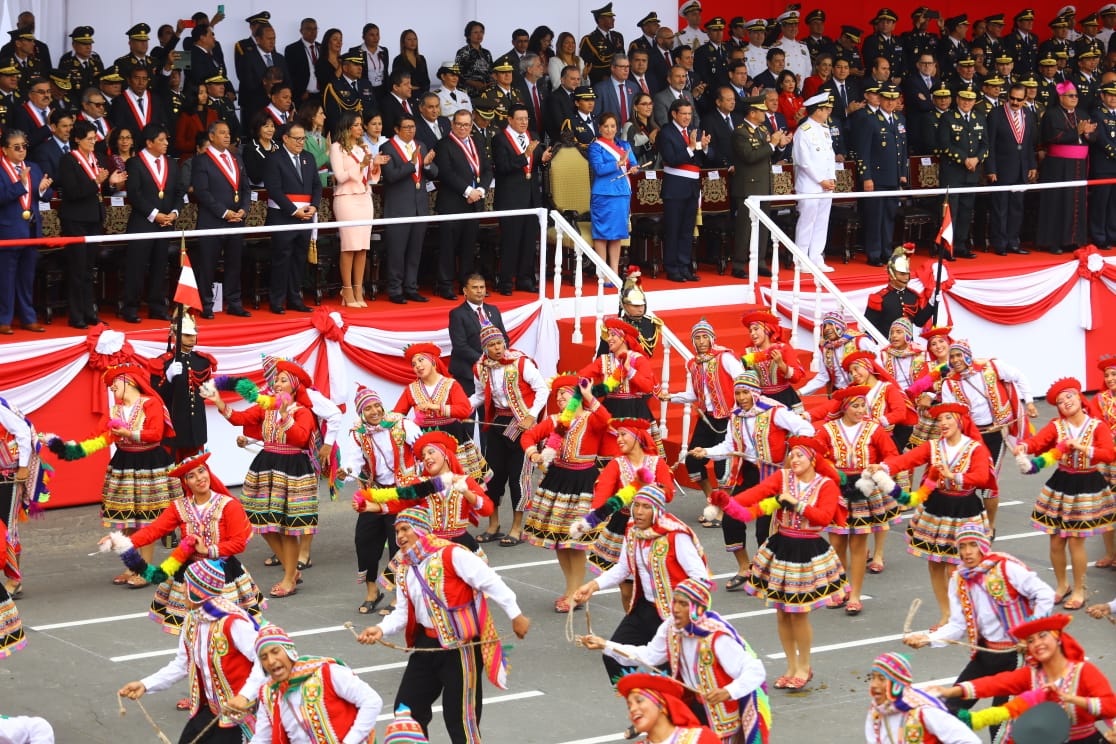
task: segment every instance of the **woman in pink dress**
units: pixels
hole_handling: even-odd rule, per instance
[[[367,252],[370,246],[373,212],[371,185],[379,180],[381,163],[386,162],[388,156],[380,155],[374,156],[363,147],[363,123],[359,112],[345,112],[341,117],[329,151],[331,168],[334,175],[333,206],[335,219],[339,221],[368,220],[370,224],[340,228],[340,271],[342,283],[341,304],[347,307],[367,307],[363,297],[363,281]]]

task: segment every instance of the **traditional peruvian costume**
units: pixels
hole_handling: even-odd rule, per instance
[[[980,740],[977,734],[954,717],[937,698],[913,686],[913,672],[905,655],[893,653],[887,653],[875,658],[870,673],[882,675],[888,683],[887,702],[873,702],[865,722],[865,740],[867,744],[979,744]]]
[[[742,323],[748,329],[754,324],[762,326],[768,338],[768,343],[765,347],[747,346],[742,357],[742,362],[749,368],[756,372],[763,396],[780,402],[789,409],[801,409],[802,403],[798,393],[793,386],[802,382],[806,375],[805,371],[799,359],[798,351],[782,339],[782,330],[778,317],[766,310],[757,310],[743,316]],[[785,371],[772,356],[772,351],[779,351]]]

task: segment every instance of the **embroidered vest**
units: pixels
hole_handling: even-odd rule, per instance
[[[791,361],[796,359],[797,352],[787,344],[781,342],[772,344],[765,351],[753,346],[746,348],[745,353],[754,354],[752,368],[757,374],[762,392],[766,395],[784,390],[789,386],[789,380],[782,379],[783,374],[776,362],[770,358],[770,351],[778,348],[789,367],[797,366]]]
[[[194,614],[189,613],[183,630],[189,676],[189,694],[191,717],[200,709],[203,687],[199,672],[200,666],[204,663],[220,700],[214,701],[207,700],[210,711],[220,716],[219,727],[231,728],[243,722],[250,725],[249,721],[234,720],[225,714],[226,704],[235,697],[250,675],[254,660],[244,656],[231,641],[231,624],[236,621],[249,622],[238,615],[228,615],[210,624],[209,653],[205,659],[196,658],[196,647],[199,629]]]
[[[983,362],[974,362],[973,368],[978,374],[978,378],[983,388],[982,392],[987,401],[993,417],[992,426],[1005,426],[1013,421],[1015,414],[1012,404],[1011,396],[1006,386],[1000,379],[993,360],[987,360]],[[962,384],[962,380],[951,374],[944,382],[950,391],[959,402],[971,407],[969,396],[966,393],[966,386]]]
[[[838,347],[831,347],[824,345],[820,347],[822,354],[822,362],[829,374],[830,386],[834,389],[840,389],[847,386],[849,378],[842,366],[843,359],[849,354],[859,350],[859,340],[863,337],[859,335],[853,335]]]
[[[415,405],[415,411],[419,410],[423,404],[436,407],[440,409],[448,404],[451,388],[454,381],[453,377],[442,377],[435,385],[433,391],[428,393],[424,384],[417,380],[410,383],[408,387]],[[455,419],[437,414],[424,414],[421,422],[425,425],[434,425],[446,423]]]
[[[615,355],[610,352],[599,356],[602,380],[609,378],[618,365],[616,359]],[[626,396],[637,395],[630,390],[629,381],[626,375],[622,375],[618,387],[610,394],[615,395],[619,394]],[[637,360],[645,360],[645,357],[637,352],[629,350],[627,360],[627,369],[634,369],[637,365]]]
[[[753,444],[757,454],[757,463],[762,477],[781,463],[785,457],[786,432],[774,423],[774,413],[777,407],[773,407],[756,415],[752,432],[754,439],[750,438],[745,428],[746,417],[734,414],[728,423],[732,436],[734,451],[746,452],[749,441]],[[733,457],[730,469],[726,474],[725,485],[737,485],[739,481],[743,458]]]
[[[936,466],[943,463],[950,465],[948,469],[955,473],[963,474],[968,471],[972,463],[973,455],[978,446],[978,442],[963,436],[963,441],[958,452],[953,461],[949,461],[944,440],[930,440],[930,466]],[[959,483],[955,480],[944,478],[939,481],[938,486],[940,490],[958,493],[971,493],[974,489]]]
[[[220,523],[224,508],[232,499],[228,496],[214,492],[210,498],[213,503],[207,503],[203,507],[191,509],[186,500],[193,498],[189,496],[172,501],[171,507],[175,509],[187,535],[197,535],[205,545],[217,545],[221,538]]]
[[[589,432],[589,420],[592,413],[584,411],[575,416],[571,422],[563,439],[560,450],[557,454],[556,464],[583,465],[595,462],[600,445],[600,437],[588,436]],[[552,418],[556,425],[558,418],[555,414]]]
[[[484,357],[474,366],[474,373],[480,381],[485,393],[485,421],[493,421],[495,407],[493,402],[492,385],[497,384],[508,403],[516,422],[521,422],[530,416],[530,408],[535,400],[535,390],[523,380],[523,371],[527,356],[518,351],[511,351],[507,353],[517,355],[514,364],[501,364],[503,375],[493,375],[493,365],[487,363]]]
[[[388,430],[393,459],[392,468],[396,485],[410,485],[419,479],[412,449],[407,443],[404,425],[400,420]],[[373,443],[373,435],[367,431],[361,431],[365,427],[359,426],[353,428],[350,432],[354,442],[358,445],[366,462],[370,477],[375,478],[379,453]]]
[[[996,564],[980,577],[981,586],[987,594],[1003,627],[1008,629],[1033,619],[1033,603],[1029,598],[1022,596],[1010,581],[1005,565],[1009,560],[1023,566],[1020,561],[1011,556],[995,554]],[[979,645],[978,633],[968,582],[961,575],[961,571],[956,570],[953,577],[957,594],[966,622],[966,630],[969,643],[974,646]],[[970,655],[975,655],[975,649]]]
[[[1102,419],[1111,427],[1116,426],[1116,395],[1106,390],[1097,395],[1094,400]]]
[[[911,355],[898,357],[891,353],[891,347],[884,348],[879,357],[882,367],[905,389],[910,387],[914,382],[925,374],[927,367],[925,352],[920,351]]]
[[[714,648],[716,640],[725,634],[718,632],[702,637],[694,637],[687,640],[697,644],[697,666],[689,672],[695,675],[699,683],[695,686],[704,690],[713,690],[727,687],[734,679],[725,672],[716,659]],[[723,740],[731,736],[741,729],[741,719],[742,713],[738,700],[731,699],[723,703],[711,704],[703,701],[710,727],[718,737]],[[668,635],[667,644],[668,660],[672,677],[682,680],[683,644],[687,639],[684,633],[671,631]],[[757,711],[753,710],[752,715],[758,715]],[[754,694],[748,697],[754,701]],[[746,707],[754,708],[754,704]]]
[[[845,428],[840,420],[829,421],[822,427],[826,432],[834,454],[834,464],[838,469],[846,471],[854,470],[860,471],[874,460],[871,445],[873,433],[881,426],[875,421],[865,420],[859,427],[851,441],[844,434]]]
[[[712,407],[708,412],[717,418],[726,418],[733,408],[733,381],[722,363],[722,355],[730,352],[726,350],[720,350],[704,362],[698,362],[696,356],[687,362],[687,368],[695,395],[699,406],[704,406],[707,400]]]
[[[134,434],[141,434],[146,420],[145,404],[150,396],[141,396],[134,402],[130,414],[126,415],[126,410],[122,403],[114,402],[111,407],[110,418],[124,422],[125,427]],[[149,443],[139,442],[129,439],[125,439],[115,442],[119,448],[131,451],[151,449],[154,445]]]
[[[1064,454],[1059,463],[1059,467],[1067,468],[1078,471],[1095,470],[1096,466],[1087,454],[1074,449]],[[1095,433],[1101,422],[1094,418],[1089,417],[1084,427],[1077,436],[1081,444],[1088,448],[1092,446]],[[1063,441],[1074,437],[1070,430],[1067,424],[1063,419],[1059,418],[1053,421],[1057,432],[1057,441]]]
[[[405,573],[416,568],[411,566],[404,566],[403,573],[397,584],[410,601],[420,600],[425,607],[443,648],[451,648],[480,636],[481,628],[475,604],[476,591],[456,574],[450,551],[463,548],[455,544],[444,547],[435,553],[418,568],[422,573],[419,578],[426,588],[418,598],[410,598],[410,590]],[[407,637],[408,645],[413,646],[417,628],[413,612],[408,619]]]
[[[689,577],[677,559],[674,544],[676,539],[681,535],[689,540],[689,535],[677,531],[673,531],[648,541],[630,539],[626,541],[627,550],[625,556],[631,576],[635,577],[634,586],[629,611],[633,608],[643,593],[642,581],[638,579],[638,552],[641,543],[650,542],[648,564],[656,596],[649,598],[655,605],[661,619],[665,620],[671,617],[673,587]]]
[[[300,689],[301,699],[299,710],[304,732],[311,735],[314,744],[342,744],[355,721],[358,711],[357,706],[339,697],[333,688],[331,680],[331,664],[322,663],[302,684]],[[275,696],[281,694],[269,684],[264,684],[261,706],[269,710],[275,710]],[[272,744],[285,744],[289,741],[281,721],[272,720]]]
[[[268,444],[286,444],[286,432],[294,425],[294,416],[284,416],[278,409],[268,409],[263,411],[263,417],[261,422],[262,440]]]

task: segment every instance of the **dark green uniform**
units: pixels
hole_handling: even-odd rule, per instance
[[[943,114],[938,125],[938,155],[940,163],[942,186],[974,186],[979,183],[980,165],[973,171],[968,170],[964,164],[966,159],[976,157],[982,165],[989,155],[989,147],[986,119],[982,114],[976,113],[976,106],[967,117],[955,108]],[[975,193],[949,196],[953,228],[955,254],[959,255],[967,251],[966,244],[968,240],[975,202]]]
[[[88,60],[83,64],[70,50],[59,59],[58,71],[70,81],[75,101],[79,101],[82,94],[88,87],[95,87],[97,77],[104,69],[103,63],[97,52],[92,52]]]
[[[585,63],[583,78],[588,78],[589,84],[593,85],[609,76],[612,58],[615,53],[623,53],[625,48],[623,36],[615,31],[609,32],[607,36],[599,27],[581,39],[579,50],[579,56]]]

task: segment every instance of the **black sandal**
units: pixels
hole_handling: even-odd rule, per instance
[[[385,617],[391,615],[397,607],[394,605],[389,605],[388,607],[382,608],[378,610],[378,614]]]
[[[486,531],[476,535],[475,539],[478,544],[484,544],[492,542],[496,542],[506,537],[506,534],[500,531],[494,532],[488,532]]]
[[[263,565],[267,567],[274,567],[281,566],[281,562],[276,554],[273,553],[270,557],[266,558]]]
[[[363,615],[368,615],[374,613],[386,596],[383,591],[378,591],[377,597],[373,600],[366,600],[359,606],[357,612]]]
[[[736,575],[726,583],[725,588],[726,592],[732,592],[741,591],[743,587],[748,581],[750,577],[745,575]]]
[[[313,567],[313,562],[311,558],[308,558],[306,562],[301,561],[301,560],[297,562],[297,567],[299,571],[305,570]]]

